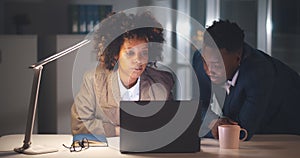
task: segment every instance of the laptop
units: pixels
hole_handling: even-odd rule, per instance
[[[200,139],[198,135],[201,123],[201,103],[198,101],[120,101],[120,152],[123,153],[191,153],[200,151]]]

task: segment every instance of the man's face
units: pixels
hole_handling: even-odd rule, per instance
[[[220,49],[204,45],[202,52],[204,67],[206,73],[210,78],[213,84],[220,84],[224,83],[227,79],[231,79],[233,77],[234,73],[238,67],[240,62],[241,57],[240,54],[242,53],[234,52],[229,52],[225,49]]]
[[[226,73],[222,57],[217,48],[213,48],[208,46],[204,46],[202,50],[203,64],[206,74],[209,76],[213,84],[220,84],[226,81]]]

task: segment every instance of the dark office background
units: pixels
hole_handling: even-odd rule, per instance
[[[186,3],[189,9],[188,14],[200,23],[205,26],[206,19],[206,14],[209,8],[206,7],[209,0],[128,0],[43,0],[0,0],[0,35],[37,35],[38,39],[49,35],[72,34],[69,23],[70,19],[68,7],[72,4],[94,4],[101,5],[112,4],[113,11],[118,11],[134,7],[152,5],[162,6],[172,8],[176,10]],[[272,41],[270,54],[284,62],[300,73],[300,0],[265,0],[271,2],[272,28]],[[220,0],[220,18],[237,22],[244,30],[246,34],[246,41],[256,48],[258,44],[258,16],[259,18],[258,10],[259,0]],[[51,128],[38,129],[40,132],[49,131],[55,134],[55,127],[48,126],[49,120],[44,117],[39,121]],[[38,59],[45,57],[45,54],[38,53]],[[21,57],[27,53],[22,52]],[[5,93],[1,87],[1,92]],[[56,117],[54,115],[49,118]],[[2,107],[6,106],[1,104]],[[49,114],[52,115],[51,111]]]

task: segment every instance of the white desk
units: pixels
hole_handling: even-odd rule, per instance
[[[58,148],[58,152],[36,155],[27,155],[15,153],[13,150],[13,148],[22,146],[22,142],[24,138],[24,135],[8,135],[0,137],[0,157],[18,158],[19,157],[40,157],[45,157],[50,158],[54,157],[69,158],[96,158],[103,157],[108,158],[125,157],[144,158],[142,157],[148,158],[161,157],[165,158],[184,157],[184,158],[191,157],[203,158],[207,157],[209,158],[220,157],[224,158],[243,157],[265,157],[280,158],[284,157],[293,158],[300,158],[300,136],[290,135],[257,135],[253,137],[251,141],[243,142],[240,145],[240,149],[231,150],[229,149],[219,149],[218,141],[213,139],[202,139],[201,144],[201,151],[197,153],[179,154],[178,153],[172,154],[122,154],[118,151],[108,147],[90,147],[90,148],[80,152],[71,152],[67,149],[62,146],[62,144],[70,145],[72,139],[72,135],[33,135],[32,139],[33,145],[40,145],[53,147]]]

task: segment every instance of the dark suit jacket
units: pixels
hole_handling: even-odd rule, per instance
[[[244,44],[242,59],[239,69],[239,75],[235,86],[230,88],[230,94],[226,96],[223,108],[223,114],[228,117],[239,123],[239,125],[248,130],[248,141],[252,136],[254,134],[273,134],[277,133],[284,134],[300,134],[299,113],[300,115],[300,78],[298,74],[280,61],[258,50],[254,49],[248,45]],[[198,82],[204,84],[210,84],[210,81],[205,80],[203,67],[201,61],[201,56],[198,51],[194,56],[193,65],[198,77]],[[208,99],[211,95],[211,91],[203,89],[201,93],[203,96],[199,98]],[[209,108],[204,110],[210,110]]]

